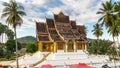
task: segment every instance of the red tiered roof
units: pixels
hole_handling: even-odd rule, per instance
[[[71,21],[69,20],[69,16],[64,15],[61,11],[58,15],[55,15],[54,13],[54,19],[50,19],[46,18],[46,24],[44,23],[36,23],[37,35],[37,36],[39,39],[39,41],[51,41],[48,39],[51,39],[56,42],[59,42],[57,41],[62,42],[63,42],[63,37],[66,41],[67,40],[71,39],[72,41],[72,39],[78,41],[86,41],[87,40],[86,33],[84,29],[86,27],[82,26],[79,26],[81,25],[77,26],[75,21]]]

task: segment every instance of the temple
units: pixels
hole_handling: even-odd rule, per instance
[[[46,18],[46,22],[36,22],[36,38],[38,45],[38,50],[42,52],[77,52],[79,50],[86,50],[88,45],[89,44],[86,36],[85,27],[82,25],[76,25],[76,21],[71,21],[69,18],[69,16],[63,14],[63,12],[60,12],[60,13],[56,15],[55,13],[54,15],[54,19],[50,19]]]

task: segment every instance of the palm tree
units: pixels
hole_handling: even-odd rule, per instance
[[[116,68],[116,66],[115,61],[119,60],[118,57],[117,51],[115,46],[110,46],[107,50],[107,55],[109,56],[110,60],[113,60],[115,67]]]
[[[120,23],[120,8],[119,7],[120,7],[120,3],[115,3],[115,4],[112,4],[111,0],[110,1],[106,1],[105,3],[102,3],[102,8],[99,9],[99,11],[97,12],[97,14],[102,14],[103,16],[98,20],[98,22],[102,21],[102,24],[104,24],[108,28],[108,33],[110,33],[112,36],[113,37],[113,40],[115,42],[115,39],[114,38],[115,36],[119,36],[120,31],[118,31],[118,27],[120,27],[120,26],[118,26],[118,21]],[[118,17],[119,17],[119,18]],[[118,20],[119,19],[119,20]],[[116,23],[117,23],[117,24]],[[120,25],[120,24],[119,25]],[[117,29],[117,30],[116,29]],[[119,30],[120,30],[120,29]],[[115,33],[114,33],[115,32]]]
[[[93,26],[95,28],[92,30],[93,34],[97,37],[98,43],[98,47],[99,45],[99,36],[102,36],[103,32],[101,31],[103,30],[101,26],[97,23]]]
[[[112,35],[113,39],[114,43],[115,42],[115,38],[113,37],[118,37],[120,32],[120,26],[117,24],[120,24],[116,22],[111,28],[109,28],[108,32]]]
[[[116,27],[118,31],[116,32],[118,33],[117,38],[118,44],[119,42],[119,41],[118,37],[120,33],[120,7],[119,9],[120,5],[120,2],[115,2],[114,11],[116,14],[115,13],[116,17],[116,22],[115,20],[116,24]]]
[[[2,5],[6,7],[3,9],[2,19],[3,17],[7,17],[6,22],[8,25],[12,25],[14,29],[15,34],[16,46],[16,56],[17,68],[19,68],[18,59],[18,55],[17,50],[18,52],[17,39],[16,32],[16,28],[19,24],[20,27],[23,22],[22,18],[21,17],[26,15],[26,13],[24,11],[24,7],[17,4],[15,0],[12,0],[8,3],[6,2],[2,3],[4,4]]]
[[[103,24],[108,28],[112,27],[114,19],[113,13],[113,9],[114,5],[112,4],[111,0],[109,1],[104,2],[106,3],[102,3],[102,9],[101,7],[97,13],[98,14],[104,15],[98,20],[98,22],[102,22],[102,24]]]

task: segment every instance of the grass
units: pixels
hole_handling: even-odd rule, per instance
[[[0,58],[0,61],[8,61],[8,59],[6,58]]]

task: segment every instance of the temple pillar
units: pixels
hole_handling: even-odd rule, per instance
[[[84,50],[84,44],[82,44],[82,50]]]
[[[54,47],[54,52],[57,52],[57,47],[56,42],[53,43]]]
[[[38,42],[38,51],[42,51],[41,52],[43,51],[42,46],[43,46],[42,42]]]
[[[67,42],[68,42],[67,40],[65,44],[66,48],[65,46],[66,51],[64,52],[68,52],[67,49],[68,51],[68,47]]]
[[[74,52],[77,52],[75,40],[74,41]]]
[[[85,51],[87,51],[87,45],[85,43]]]
[[[50,44],[50,51],[53,52],[54,52],[54,45],[52,44]]]
[[[64,45],[64,52],[66,52],[66,44],[64,43],[63,47]]]

